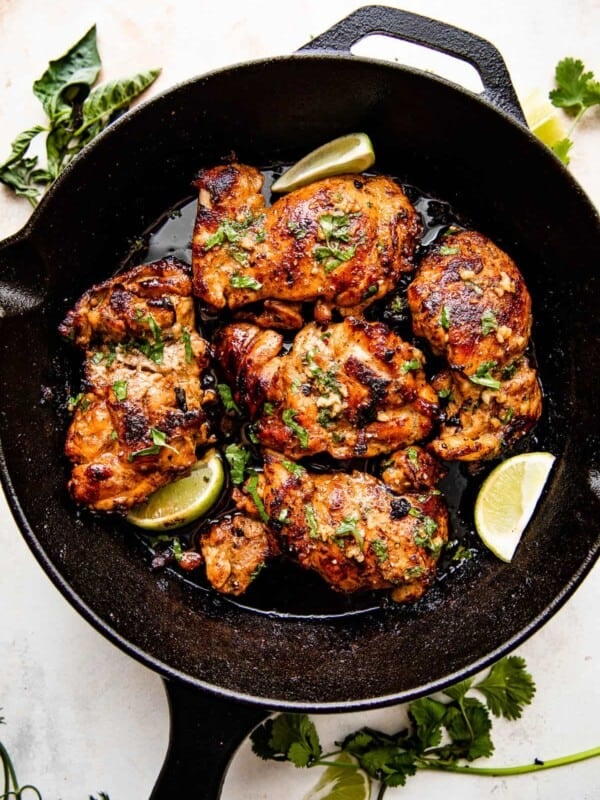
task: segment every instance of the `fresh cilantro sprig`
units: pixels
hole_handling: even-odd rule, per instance
[[[43,797],[39,789],[30,784],[21,785],[18,780],[15,768],[7,749],[0,739],[0,800],[9,800],[9,798],[14,798],[14,800],[43,800]],[[110,800],[109,796],[104,792],[100,792],[97,798],[90,795],[88,800]],[[4,718],[0,716],[0,725],[5,723]]]
[[[26,197],[33,206],[37,205],[40,196],[78,152],[118,116],[127,110],[131,102],[148,88],[160,74],[160,69],[150,70],[95,86],[102,66],[97,46],[96,27],[94,24],[83,37],[58,59],[51,61],[43,75],[33,83],[33,93],[42,105],[47,118],[47,125],[36,125],[20,133],[12,142],[10,154],[0,166],[0,181],[20,196]],[[39,155],[29,155],[30,144],[41,134],[45,134],[46,165],[39,164]]]
[[[566,164],[570,162],[569,153],[573,144],[572,135],[574,130],[587,110],[600,104],[600,81],[596,80],[593,71],[586,71],[583,61],[571,57],[567,57],[558,62],[555,71],[555,82],[556,86],[549,94],[549,99],[555,107],[564,109],[572,118],[572,123],[566,137],[554,144],[552,148],[558,157]]]
[[[340,749],[324,755],[316,727],[306,714],[284,713],[268,720],[256,729],[251,736],[253,752],[264,760],[288,761],[298,767],[328,766],[332,764],[331,759],[343,752],[352,756],[355,762],[344,765],[350,769],[363,769],[371,779],[380,782],[379,800],[387,788],[405,785],[407,779],[421,770],[433,770],[476,775],[503,776],[534,772],[573,763],[600,755],[600,747],[555,759],[508,767],[479,767],[471,765],[474,760],[491,756],[494,751],[492,736],[492,716],[513,720],[519,719],[525,707],[532,702],[536,687],[523,659],[517,656],[508,656],[497,662],[481,680],[468,679],[444,690],[442,696],[421,698],[408,705],[409,726],[392,735],[366,727],[352,733],[337,744]]]

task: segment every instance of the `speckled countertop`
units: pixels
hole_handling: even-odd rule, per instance
[[[46,800],[81,800],[104,789],[112,800],[146,800],[157,777],[168,744],[169,720],[161,679],[103,639],[63,599],[39,567],[21,537],[4,500],[0,499],[0,707],[7,722],[0,735],[13,755],[20,779],[38,785]],[[273,0],[202,2],[118,2],[114,0],[1,0],[0,5],[0,161],[17,131],[43,121],[30,84],[44,71],[48,60],[61,54],[96,22],[105,79],[160,65],[163,73],[151,91],[157,93],[184,79],[233,63],[291,52],[362,4],[348,0],[290,0],[284,3]],[[519,648],[537,682],[537,697],[519,723],[495,724],[496,763],[523,763],[588,748],[600,744],[600,574],[598,565],[556,616]],[[581,58],[599,76],[600,1],[592,0],[541,0],[480,3],[473,0],[411,0],[391,4],[452,23],[491,40],[503,54],[521,99],[537,88],[548,92],[557,60],[567,55]],[[423,773],[387,797],[443,799],[450,793],[465,800],[488,798],[507,800],[600,800],[600,765],[596,760],[571,767],[517,778],[493,779]],[[245,744],[237,754],[228,773],[223,794],[224,800],[299,800],[318,776],[256,759]],[[570,169],[596,206],[600,206],[600,113],[591,113],[578,130]],[[407,45],[373,38],[358,45],[357,52],[433,70],[475,88],[469,68]],[[364,724],[394,727],[404,709],[390,708],[364,713],[320,716],[317,723],[325,744]],[[18,230],[28,219],[30,207],[0,187],[0,240]]]

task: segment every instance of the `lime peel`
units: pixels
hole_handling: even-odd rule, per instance
[[[543,452],[531,452],[513,456],[500,463],[487,477],[480,488],[474,508],[475,527],[481,539],[488,549],[503,561],[510,562],[537,505],[555,460],[551,453]]]
[[[568,135],[565,123],[565,117],[562,110],[552,105],[547,96],[537,89],[530,93],[523,103],[523,109],[528,124],[533,134],[549,147],[553,147]]]
[[[356,760],[349,754],[341,752],[335,761],[341,766],[329,765],[322,774],[317,783],[304,796],[303,800],[369,800],[371,788],[369,777],[364,770],[357,768],[348,769],[348,765],[356,765]]]
[[[350,133],[330,141],[310,152],[282,174],[271,186],[271,191],[277,193],[285,193],[309,184],[314,181],[331,176],[351,173],[356,174],[370,168],[375,163],[375,156],[372,143],[367,133]]]
[[[190,474],[180,478],[158,489],[143,503],[131,509],[126,518],[128,522],[147,530],[173,530],[188,524],[208,512],[218,500],[225,482],[225,474],[221,454],[213,449],[208,452],[192,466]]]

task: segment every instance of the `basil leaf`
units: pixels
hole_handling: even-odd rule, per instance
[[[40,191],[35,183],[42,182],[35,179],[37,174],[43,175],[44,171],[37,168],[38,160],[36,156],[32,158],[23,158],[20,160],[0,169],[0,182],[11,188],[18,196],[26,197],[34,207],[39,199]]]
[[[92,90],[85,100],[82,107],[83,121],[75,135],[80,135],[84,130],[97,123],[107,124],[112,116],[116,113],[127,108],[131,102],[149,87],[160,75],[161,69],[153,69],[124,78],[110,81]]]
[[[11,153],[2,165],[0,165],[0,179],[4,169],[19,161],[26,153],[32,140],[40,133],[46,129],[42,126],[38,125],[22,132],[15,138],[11,144]]]
[[[97,79],[100,72],[101,62],[97,47],[96,32],[96,27],[94,24],[81,39],[59,58],[50,62],[46,71],[33,85],[33,93],[40,101],[48,117],[53,121],[65,108],[70,111],[82,89],[87,93]]]

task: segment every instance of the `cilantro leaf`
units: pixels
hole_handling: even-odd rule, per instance
[[[465,759],[470,761],[480,757],[490,757],[495,749],[490,737],[491,723],[489,714],[485,706],[475,698],[465,698],[459,707],[453,704],[449,705],[444,720],[444,725],[452,743],[446,750],[451,753],[454,759]]]
[[[415,753],[404,746],[406,730],[401,731],[393,736],[368,728],[364,728],[345,738],[341,745],[342,750],[351,754],[357,759],[358,764],[370,777],[381,781],[387,786],[395,786],[404,785],[408,776],[415,774],[417,767],[415,760]]]
[[[524,706],[530,704],[537,689],[531,676],[526,670],[525,660],[517,656],[510,656],[496,663],[485,678],[474,686],[476,690],[484,695],[487,704],[493,714],[498,717],[502,716],[512,720],[520,718]]]
[[[442,736],[442,725],[447,709],[446,704],[430,698],[422,698],[411,703],[408,710],[410,720],[413,724],[418,745],[417,749],[420,752],[430,747],[434,747],[440,744]]]
[[[568,138],[563,138],[554,144],[551,149],[558,157],[562,162],[568,165],[570,162],[569,152],[574,143]]]
[[[283,713],[267,721],[253,731],[251,735],[252,749],[260,758],[285,761],[289,760],[299,767],[312,766],[320,757],[322,752],[318,734],[315,725],[306,714],[294,713]]]
[[[230,470],[230,475],[232,483],[236,485],[242,484],[245,478],[246,467],[251,456],[250,450],[234,443],[231,443],[225,449],[225,456],[229,464]]]
[[[548,94],[553,106],[564,108],[576,114],[580,113],[592,106],[600,103],[600,82],[594,80],[594,73],[586,70],[581,60],[568,57],[563,59],[557,64],[555,72],[555,80],[557,87]]]

